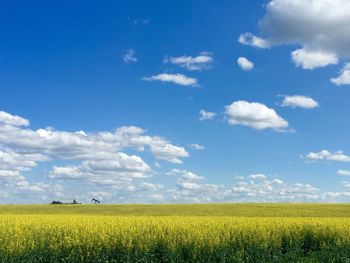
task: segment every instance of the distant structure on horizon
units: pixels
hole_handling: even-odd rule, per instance
[[[102,203],[98,200],[94,198],[92,198],[91,201],[92,202],[95,204],[99,204]]]
[[[95,204],[101,204],[101,201],[94,198],[92,198],[91,201],[92,202]]]

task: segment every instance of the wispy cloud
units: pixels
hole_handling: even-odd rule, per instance
[[[126,63],[134,63],[138,61],[137,56],[136,58],[136,53],[134,49],[128,49],[122,56],[123,61]]]
[[[241,34],[238,40],[238,42],[242,44],[243,45],[247,45],[256,47],[264,49],[270,47],[270,43],[266,40],[262,38],[256,36],[252,34],[247,32],[248,33]]]
[[[211,112],[201,109],[199,113],[200,117],[199,116],[199,120],[203,121],[204,120],[211,120],[215,118],[216,117],[216,113],[215,112]]]
[[[208,52],[201,52],[199,55],[194,57],[190,56],[183,56],[175,57],[171,56],[166,58],[164,61],[165,63],[169,63],[177,65],[193,71],[199,71],[207,69],[209,69],[213,60],[213,58],[212,53]]]
[[[196,78],[187,77],[186,75],[180,74],[161,73],[161,74],[156,75],[142,78],[142,80],[149,81],[153,81],[170,82],[178,85],[185,86],[190,86],[197,87],[199,86],[198,81]]]
[[[203,150],[206,148],[202,145],[198,144],[189,144],[189,147],[195,150]]]

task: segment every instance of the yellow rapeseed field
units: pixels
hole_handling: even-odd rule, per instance
[[[23,214],[19,215],[9,214],[1,214],[0,219],[0,262],[7,262],[350,262],[350,217],[269,217],[253,216],[249,217],[229,216],[177,216],[149,216],[123,215],[111,216],[64,214]]]

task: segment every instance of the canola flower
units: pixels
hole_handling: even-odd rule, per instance
[[[350,218],[345,218],[270,217],[182,216],[106,216],[60,215],[0,215],[0,262],[350,262]]]

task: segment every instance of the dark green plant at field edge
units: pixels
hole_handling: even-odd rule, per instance
[[[161,263],[174,262],[194,263],[207,262],[226,262],[255,263],[285,262],[286,263],[294,262],[317,263],[321,262],[328,263],[350,263],[350,246],[321,246],[320,242],[316,242],[309,236],[305,236],[305,239],[298,248],[293,244],[287,248],[283,241],[280,247],[271,247],[261,248],[254,246],[249,246],[241,247],[236,244],[229,244],[215,248],[200,248],[179,246],[176,250],[170,249],[161,243],[157,243],[153,248],[147,251],[142,251],[134,249],[129,250],[120,248],[106,248],[101,250],[100,253],[91,255],[87,250],[83,254],[81,248],[63,250],[58,253],[43,249],[29,251],[20,255],[12,255],[0,254],[0,262],[7,263],[54,263],[58,262],[63,263],[107,263],[128,262],[132,263],[151,262]]]

